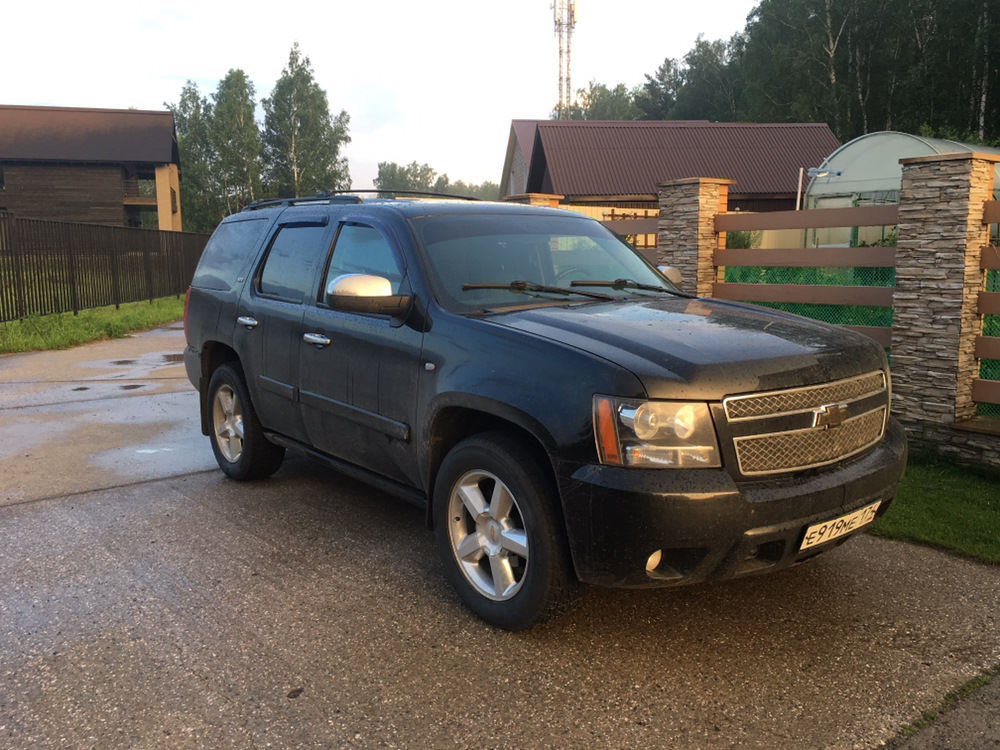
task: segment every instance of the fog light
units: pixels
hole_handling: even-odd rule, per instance
[[[662,550],[657,550],[649,556],[646,565],[647,572],[652,572],[660,565],[662,558]]]

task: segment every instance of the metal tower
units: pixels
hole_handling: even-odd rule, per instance
[[[555,0],[553,5],[555,30],[559,40],[559,90],[558,119],[569,119],[569,110],[572,100],[571,78],[570,74],[571,44],[572,33],[576,22],[575,0]]]

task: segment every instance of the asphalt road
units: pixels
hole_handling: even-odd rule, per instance
[[[175,358],[184,342],[177,327],[65,352],[0,358],[0,748],[466,747],[471,748],[872,748],[894,739],[900,727],[938,706],[945,694],[1000,662],[1000,569],[963,561],[930,549],[863,536],[807,565],[761,578],[661,591],[590,590],[579,610],[521,635],[493,630],[464,610],[445,582],[421,511],[299,458],[290,459],[272,479],[249,484],[231,482],[215,469],[207,439],[198,433],[196,398]],[[931,726],[945,732],[925,747],[988,748],[1000,743],[996,702],[977,707],[974,700],[961,705],[976,714],[963,722],[958,710]]]

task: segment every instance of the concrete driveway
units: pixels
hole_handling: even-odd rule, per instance
[[[13,748],[482,747],[871,748],[892,740],[901,726],[936,708],[946,693],[1000,662],[1000,571],[925,548],[863,536],[807,565],[777,575],[668,591],[590,590],[581,607],[563,619],[520,635],[495,631],[466,612],[445,583],[421,511],[296,457],[269,480],[239,485],[215,470],[207,439],[198,432],[196,397],[177,362],[184,340],[177,325],[123,340],[52,353],[0,357],[0,746]],[[995,702],[932,741],[928,747],[995,747],[1000,740]]]

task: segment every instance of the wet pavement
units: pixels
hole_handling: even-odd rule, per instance
[[[209,444],[198,430],[196,395],[174,359],[184,342],[177,327],[64,352],[0,358],[0,748],[486,747],[874,748],[894,739],[900,727],[937,708],[945,694],[1000,662],[1000,570],[920,547],[863,536],[809,564],[772,576],[672,590],[632,591],[590,589],[579,610],[522,635],[495,631],[466,612],[446,585],[420,511],[300,458],[291,458],[272,479],[246,484],[229,481],[215,469]],[[920,747],[997,747],[996,703],[975,704],[996,694],[995,683],[959,708],[978,712],[959,726],[985,727],[979,735],[948,734],[946,721],[963,721],[957,709],[939,722],[945,732]]]
[[[178,324],[122,340],[106,341],[62,351],[0,356],[0,506],[80,491],[120,485],[214,468],[216,464],[197,425],[197,394],[185,376],[181,354],[184,344],[182,326]]]

